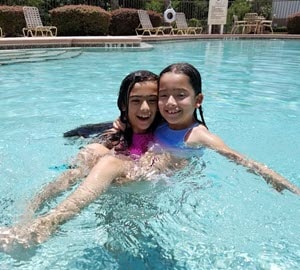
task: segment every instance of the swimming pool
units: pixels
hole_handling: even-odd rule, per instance
[[[119,85],[123,77],[131,71],[143,68],[157,72],[172,62],[186,61],[196,66],[202,74],[204,98],[204,115],[210,130],[219,135],[232,147],[249,156],[266,164],[283,175],[296,185],[300,186],[299,136],[300,98],[300,42],[281,40],[204,40],[198,41],[156,44],[151,52],[84,52],[76,58],[45,62],[0,66],[0,175],[1,179],[0,194],[0,225],[9,225],[17,221],[23,210],[24,205],[41,187],[60,173],[55,167],[65,163],[78,151],[79,142],[63,139],[62,133],[81,124],[94,123],[114,119],[118,114],[115,103]],[[169,178],[162,176],[153,182],[141,182],[120,186],[114,186],[72,220],[63,225],[59,231],[46,242],[33,251],[12,256],[0,253],[0,269],[298,269],[300,265],[300,199],[289,192],[277,193],[259,177],[249,173],[243,168],[208,150],[201,160],[196,160],[186,169]],[[59,198],[41,210],[46,211],[57,202]]]

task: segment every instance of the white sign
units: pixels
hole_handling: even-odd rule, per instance
[[[227,14],[228,4],[228,0],[210,0],[209,3],[208,21],[208,25],[224,25],[226,24]]]

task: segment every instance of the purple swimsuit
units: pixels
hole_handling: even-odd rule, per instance
[[[139,156],[140,156],[148,150],[149,143],[154,141],[154,135],[151,133],[146,133],[142,134],[134,133],[132,139],[132,143],[130,147],[129,146],[129,151],[130,155]]]

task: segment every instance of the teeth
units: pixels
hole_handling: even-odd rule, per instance
[[[173,114],[179,112],[179,110],[177,109],[175,110],[167,110],[168,113]]]

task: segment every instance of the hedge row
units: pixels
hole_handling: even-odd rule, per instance
[[[293,14],[288,17],[287,24],[287,29],[289,34],[300,34],[300,12]]]
[[[3,30],[3,34],[8,37],[17,36],[23,36],[22,32],[22,28],[25,27],[26,23],[24,18],[23,11],[21,6],[0,6],[0,26]]]
[[[53,25],[57,27],[59,36],[79,36],[120,35],[124,36],[129,35],[135,35],[135,28],[137,28],[139,24],[138,14],[136,9],[122,8],[109,12],[99,7],[86,5],[69,5],[49,10],[50,19],[49,24]],[[22,6],[4,6],[0,6],[0,25],[6,37],[18,36],[22,36],[22,28],[26,26],[22,8]],[[287,29],[289,34],[300,34],[300,12],[289,16],[287,22]],[[148,11],[151,20],[154,27],[157,26],[162,25],[163,19],[161,15],[153,11]]]
[[[139,24],[139,20],[136,8],[134,9],[122,8],[109,12],[99,7],[86,5],[68,5],[49,10],[50,19],[49,24],[57,27],[59,36],[80,36],[119,35],[135,35],[135,28],[137,28]],[[0,6],[0,24],[6,37],[18,36],[22,36],[22,28],[26,26],[26,24],[23,13],[22,6]],[[153,26],[157,26],[162,25],[163,19],[161,15],[152,11],[148,11],[152,22]]]

